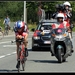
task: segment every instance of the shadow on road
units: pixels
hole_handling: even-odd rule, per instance
[[[18,73],[18,70],[14,69],[16,70],[12,70],[2,69],[4,70],[0,70],[0,73]],[[23,72],[22,69],[20,73],[24,73],[24,70]]]
[[[57,61],[59,60],[30,60],[28,61],[33,61],[37,63],[49,63],[56,64],[61,64],[67,62],[69,61],[67,61],[60,63]]]
[[[34,52],[39,51],[50,51],[50,48],[38,48],[36,51],[35,49]],[[33,51],[32,49],[28,49],[28,51]]]
[[[16,70],[12,70],[2,69],[4,70],[0,70],[0,73],[18,73],[18,71]]]

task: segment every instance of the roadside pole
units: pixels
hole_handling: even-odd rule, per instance
[[[24,1],[24,22],[27,23],[27,17],[26,6],[26,1]]]

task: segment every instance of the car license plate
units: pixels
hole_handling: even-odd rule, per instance
[[[50,44],[52,42],[48,41],[45,41],[44,44]]]
[[[49,30],[43,30],[44,33],[49,33],[51,31]]]

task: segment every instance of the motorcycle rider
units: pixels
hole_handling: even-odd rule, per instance
[[[56,15],[59,13],[63,13],[64,9],[64,8],[63,4],[56,4],[55,9],[56,7],[56,11],[57,12],[53,13],[52,18],[55,19],[56,19]]]
[[[65,8],[67,12],[68,10],[71,6],[71,4],[67,1],[63,3],[63,4]]]
[[[72,11],[71,4],[67,1],[62,4],[56,4],[55,8],[56,6],[56,11],[52,16],[53,19],[56,19],[56,15],[59,13],[63,13],[65,18],[63,19],[66,21],[70,23],[70,20],[72,16],[72,12],[71,14]]]
[[[62,13],[58,13],[56,17],[57,21],[57,23],[52,24],[52,29],[61,28],[67,28],[69,34],[71,32],[70,28],[70,24],[68,22],[64,21],[64,14]],[[73,50],[73,48],[71,51],[72,54]],[[71,37],[70,36],[70,38],[71,38]],[[72,45],[72,47],[73,47],[73,46]],[[52,52],[51,51],[51,53],[52,53]],[[53,57],[53,54],[52,55]],[[70,53],[70,55],[71,55],[71,54]]]
[[[64,21],[64,14],[62,13],[58,13],[56,17],[57,21],[57,24],[54,23],[52,26],[53,29],[58,28],[64,28],[64,27],[68,29],[69,33],[70,31],[69,27],[70,25],[68,22]]]
[[[72,38],[72,32],[73,24],[71,24],[72,12],[71,4],[67,1],[63,3],[64,7],[64,13],[65,19],[64,20],[70,23],[71,35]]]

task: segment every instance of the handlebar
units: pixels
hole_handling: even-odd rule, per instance
[[[22,39],[17,39],[13,41],[11,41],[11,43],[18,42],[23,42],[24,38],[23,36]]]

